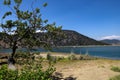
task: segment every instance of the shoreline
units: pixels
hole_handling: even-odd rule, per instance
[[[65,55],[65,58],[71,55],[72,54],[76,56],[86,56],[86,54],[81,54],[71,53],[67,53],[57,52],[41,52],[40,55],[44,55],[45,56],[49,53],[53,56],[57,56],[60,57],[60,56],[64,57]],[[113,58],[105,57],[97,56],[93,56],[88,54],[87,56],[90,56],[92,58],[102,59],[111,60],[116,60],[120,61],[120,58]]]
[[[81,55],[85,56],[86,54],[82,54],[74,53],[69,53],[65,52],[67,53],[61,52],[39,52],[40,54],[44,55],[48,55],[46,54],[49,53],[56,56],[58,55],[61,56],[65,56],[65,57],[72,54],[79,56],[77,55]],[[87,54],[88,56],[90,56],[96,58],[102,59],[115,60],[120,60],[120,58],[116,57],[108,57],[96,56],[91,55]],[[3,56],[10,56],[11,53],[0,53],[0,57]],[[35,52],[35,53],[39,53],[38,52]],[[33,53],[34,53],[34,52],[33,52]]]

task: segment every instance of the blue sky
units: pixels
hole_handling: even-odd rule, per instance
[[[65,29],[74,30],[82,34],[87,36],[98,40],[101,39],[111,39],[115,38],[116,39],[120,39],[120,0],[36,0],[35,4],[34,2],[34,7],[40,7],[41,9],[42,17],[49,20],[49,23],[56,22],[56,25],[62,25],[64,30]],[[33,0],[23,0],[23,4],[21,8],[24,9],[30,9],[30,4],[31,4]],[[4,12],[9,9],[7,7],[3,7],[2,4],[2,3],[3,0],[0,3],[0,19],[3,12]],[[49,5],[45,8],[41,8],[41,7],[44,2],[47,2],[48,4]]]

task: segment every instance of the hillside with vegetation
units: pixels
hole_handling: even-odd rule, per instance
[[[60,40],[62,41],[58,41],[57,45],[60,46],[74,46],[87,45],[109,45],[103,42],[97,41],[93,39],[79,33],[75,31],[71,30],[63,30],[63,32],[65,36],[65,37]]]
[[[40,33],[42,32],[40,32],[35,34],[35,35],[37,38],[37,39],[45,41],[50,43],[51,45],[56,46],[74,46],[89,45],[108,45],[108,44],[103,42],[97,41],[93,39],[79,33],[75,31],[71,30],[62,30],[62,32],[63,36],[57,36],[56,39],[53,40],[52,37],[54,37],[50,34],[47,35],[45,32]],[[5,43],[2,39],[4,35],[1,33],[0,34],[0,45],[4,47],[8,47],[7,42],[8,42],[6,39]],[[47,37],[44,38],[43,36],[47,36],[46,35],[50,38],[45,38]]]
[[[120,40],[115,39],[109,40],[111,39],[105,39],[100,41],[108,44],[116,45],[120,45]]]

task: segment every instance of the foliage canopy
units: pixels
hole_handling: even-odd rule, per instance
[[[12,55],[14,55],[16,51],[17,48],[23,46],[21,47],[32,48],[34,46],[41,46],[46,47],[46,46],[48,47],[51,42],[51,38],[52,38],[56,39],[56,35],[57,36],[59,35],[61,30],[61,26],[57,27],[56,28],[55,23],[51,24],[48,24],[48,20],[43,20],[41,17],[40,9],[38,8],[33,9],[33,7],[30,8],[33,10],[24,10],[20,9],[21,3],[22,5],[22,0],[13,0],[15,1],[8,0],[4,0],[4,5],[9,7],[10,11],[5,12],[5,13],[2,18],[2,22],[4,22],[0,24],[0,26],[2,29],[2,34],[4,35],[3,38],[4,42],[8,43],[10,47],[11,47],[13,52],[12,51]],[[38,34],[43,36],[42,37],[40,40],[37,36],[34,35],[37,34],[37,31],[41,32],[43,34]],[[13,19],[5,19],[9,16],[14,16],[17,18]],[[47,3],[43,4],[43,7],[46,7],[47,5]],[[45,40],[46,39],[48,40]]]
[[[31,48],[35,46],[41,46],[47,48],[51,45],[49,44],[53,44],[51,40],[51,39],[54,40],[52,39],[57,39],[56,37],[60,35],[61,33],[61,29],[62,27],[60,26],[56,27],[55,24],[56,23],[48,24],[48,20],[43,20],[41,17],[41,15],[40,8],[35,8],[35,10],[32,6],[33,6],[33,2],[31,7],[32,10],[26,10],[28,9],[24,10],[20,9],[21,3],[22,5],[22,0],[13,0],[15,1],[8,0],[4,0],[4,5],[9,7],[10,10],[5,12],[5,13],[2,18],[2,24],[1,22],[0,26],[2,29],[2,33],[3,35],[2,40],[8,44],[10,45],[8,46],[12,49],[12,53],[11,57],[13,58],[14,55],[16,51],[16,49],[20,47]],[[8,16],[12,16],[11,17],[15,16],[15,19],[7,19]],[[42,37],[40,38],[39,39],[37,35],[36,37],[37,31],[39,31],[39,34],[38,35]],[[43,7],[46,7],[47,5],[47,3],[43,4]]]

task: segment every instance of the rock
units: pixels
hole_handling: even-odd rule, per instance
[[[7,69],[16,70],[16,68],[13,64],[9,64],[8,67],[9,68]]]

